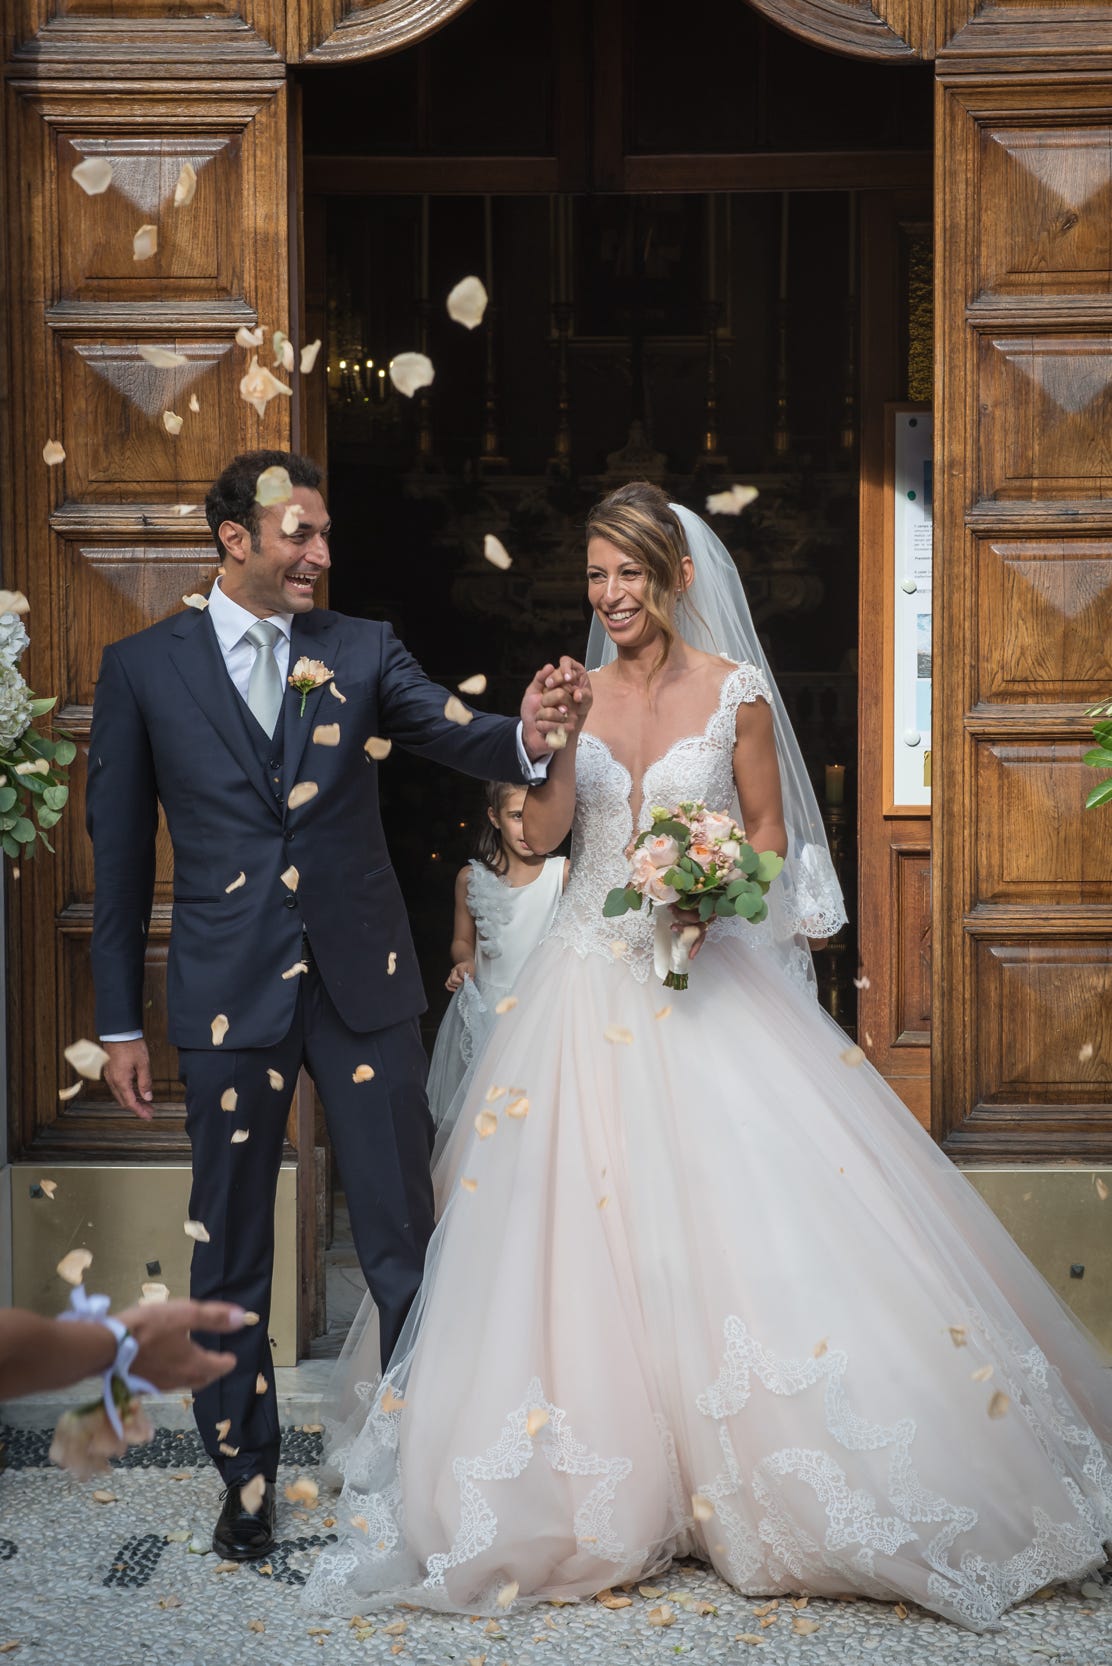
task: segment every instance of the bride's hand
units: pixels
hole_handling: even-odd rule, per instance
[[[557,665],[548,664],[540,669],[527,689],[521,708],[524,744],[527,752],[534,759],[562,746],[571,735],[579,730],[591,706],[590,682],[582,665],[565,655]],[[553,742],[552,735],[557,730],[563,731],[564,739]]]
[[[688,960],[694,960],[701,950],[706,940],[710,921],[693,921],[688,914],[672,911],[671,931],[675,934],[690,930],[698,933],[691,941]]]

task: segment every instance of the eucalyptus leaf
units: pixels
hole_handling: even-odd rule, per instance
[[[738,864],[747,875],[755,874],[759,864],[759,859],[756,853],[750,845],[743,843],[738,860]]]
[[[738,898],[734,905],[735,911],[740,917],[750,920],[762,918],[767,911],[767,907],[759,892],[754,890],[748,894]]]
[[[46,806],[53,811],[60,811],[67,802],[69,794],[69,787],[64,784],[46,786],[43,796]]]
[[[41,829],[50,828],[57,824],[61,817],[61,811],[51,809],[44,804],[36,807],[36,818]]]
[[[55,742],[55,763],[63,768],[71,764],[76,756],[77,749],[75,743],[66,737]]]
[[[0,812],[5,812],[9,810],[16,804],[18,796],[16,789],[10,786],[0,787]]]
[[[31,711],[33,719],[40,717],[52,710],[57,703],[57,696],[51,697],[36,697],[31,699]]]
[[[710,896],[705,896],[700,900],[699,907],[699,919],[704,922],[710,919],[715,912],[715,899]]]
[[[0,843],[5,854],[14,859],[19,858],[21,854],[21,848],[9,832],[3,832],[0,836]]]
[[[55,854],[55,848],[50,842],[44,833],[40,831],[39,838],[44,846],[51,854]],[[25,847],[26,854],[33,855],[36,847],[32,845]]]
[[[19,844],[27,844],[34,840],[36,835],[33,823],[25,817],[19,817],[11,830],[11,837]]]
[[[784,865],[784,859],[772,851],[760,852],[755,878],[761,883],[768,885],[779,875]]]

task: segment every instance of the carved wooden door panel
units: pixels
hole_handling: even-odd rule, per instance
[[[964,50],[940,59],[940,181],[936,229],[940,277],[937,437],[936,601],[945,649],[935,707],[936,1133],[953,1154],[981,1158],[1108,1158],[1112,1151],[1112,1072],[1107,1016],[1112,1007],[1112,820],[1082,807],[1093,778],[1081,762],[1090,734],[1083,710],[1112,687],[1112,94],[1094,71],[1099,55],[1112,64],[1112,24],[1088,15],[1086,40],[1033,29],[1023,77],[1009,72],[1009,59],[968,56],[981,40],[970,27]]]
[[[149,6],[123,37],[84,3],[53,19],[31,18],[6,67],[8,342],[9,394],[3,523],[6,582],[27,592],[32,645],[25,667],[33,687],[59,694],[57,720],[85,749],[100,652],[105,644],[180,609],[183,595],[208,589],[217,560],[199,505],[213,476],[237,449],[289,443],[289,401],[274,400],[261,419],[238,395],[248,356],[234,339],[240,325],[289,328],[285,77],[283,63],[260,35],[228,18],[156,20]],[[27,864],[9,891],[11,1156],[36,1159],[179,1159],[187,1156],[175,1059],[165,1040],[165,966],[171,892],[169,851],[163,837],[147,963],[147,1025],[157,1092],[152,1128],[118,1112],[99,1083],[60,1103],[64,1045],[95,1030],[89,957],[92,905],[92,851],[83,829],[83,759],[72,768],[72,802],[57,832],[57,855]],[[71,177],[75,163],[94,158],[110,162],[113,180],[104,194],[88,196]],[[185,363],[161,369],[140,356],[144,345],[173,349]],[[141,260],[133,239],[141,226],[157,226],[157,252]],[[66,461],[49,470],[39,455],[48,436],[63,443]],[[175,206],[175,187],[187,168],[197,176],[193,201]],[[177,435],[163,421],[167,410],[183,419]]]

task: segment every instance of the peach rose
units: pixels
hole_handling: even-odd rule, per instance
[[[679,845],[675,838],[668,835],[657,835],[644,841],[640,849],[649,855],[654,867],[658,869],[667,869],[673,866],[680,856]]]
[[[677,900],[678,892],[663,882],[660,871],[647,851],[643,847],[634,854],[631,866],[631,881],[639,892],[657,904],[671,904]]]

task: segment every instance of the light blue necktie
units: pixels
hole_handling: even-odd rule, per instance
[[[273,651],[275,645],[282,633],[279,626],[268,620],[260,620],[245,633],[245,640],[254,647],[255,656],[250,675],[247,694],[248,707],[268,736],[273,736],[276,727],[284,693],[283,683]]]

